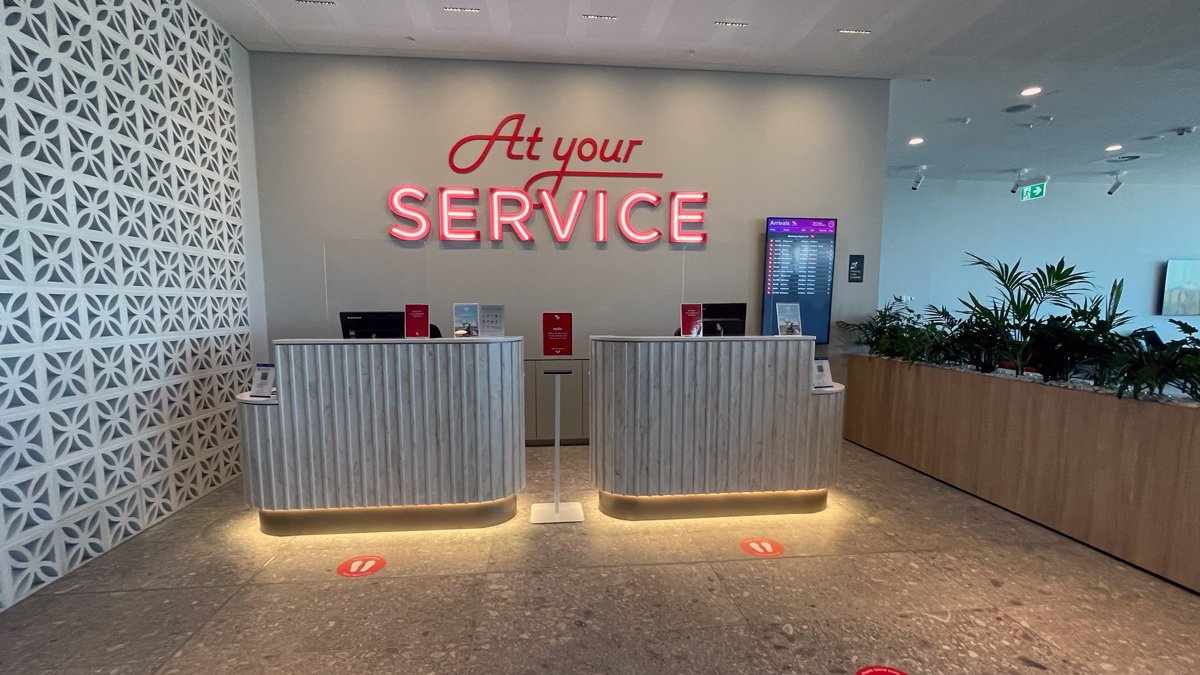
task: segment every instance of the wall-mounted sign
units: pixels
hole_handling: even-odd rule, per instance
[[[849,256],[848,279],[848,283],[863,283],[865,274],[865,255],[861,254],[853,254]]]
[[[568,312],[549,312],[543,314],[543,355],[548,356],[571,356],[573,343],[572,320],[572,314]]]
[[[666,197],[654,190],[636,189],[620,197],[603,189],[578,189],[563,203],[556,200],[564,178],[611,179],[661,179],[663,173],[625,170],[643,140],[560,136],[551,143],[539,125],[526,134],[526,114],[516,113],[503,118],[491,133],[463,136],[451,146],[448,160],[450,168],[458,174],[471,174],[491,158],[504,162],[544,162],[554,167],[535,171],[520,188],[502,186],[489,188],[438,186],[432,215],[423,207],[431,192],[412,184],[397,185],[387,198],[390,210],[405,221],[392,224],[388,234],[404,241],[421,241],[432,233],[435,219],[439,238],[444,241],[480,241],[485,222],[489,241],[502,241],[507,228],[521,241],[535,241],[528,222],[536,210],[543,210],[551,234],[557,242],[570,242],[587,207],[593,216],[592,238],[596,243],[608,242],[613,209],[617,232],[631,243],[650,244],[663,238],[661,228],[634,225],[632,216],[638,207],[654,210],[667,201],[666,234],[671,243],[704,244],[708,235],[703,230],[708,193],[701,191],[674,191]],[[486,204],[486,219],[479,216],[481,209],[471,203]]]

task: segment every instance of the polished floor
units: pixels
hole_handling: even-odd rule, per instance
[[[0,615],[0,673],[555,673],[854,673],[864,665],[888,665],[912,673],[1200,673],[1200,597],[848,443],[842,450],[842,479],[820,514],[657,522],[620,522],[597,513],[595,493],[587,490],[586,447],[564,449],[566,498],[584,502],[587,520],[581,524],[530,525],[527,512],[552,484],[550,449],[530,449],[528,484],[517,519],[486,530],[273,538],[257,532],[255,514],[241,503],[240,485],[222,489]],[[387,565],[374,576],[344,579],[333,572],[339,563],[355,555],[381,555]],[[754,558],[741,551],[740,541],[754,536],[774,539],[786,547],[780,558]]]

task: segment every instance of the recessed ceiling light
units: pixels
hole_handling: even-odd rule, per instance
[[[913,137],[908,140],[908,145],[913,146],[919,145],[925,143],[924,138],[920,137]]]
[[[844,28],[837,31],[840,34],[861,36],[870,35],[872,31],[864,29],[856,29]]]
[[[443,7],[443,11],[449,12],[466,13],[477,13],[481,12],[481,8],[467,7],[455,7],[447,6]]]
[[[1123,146],[1120,144],[1113,144],[1106,147],[1105,150],[1107,152],[1116,152],[1122,150]]]
[[[1022,96],[1034,96],[1042,93],[1043,89],[1039,86],[1031,86],[1021,91],[1020,94]]]
[[[582,18],[589,20],[599,20],[614,21],[618,19],[618,17],[614,15],[590,14],[582,14]]]
[[[729,21],[714,21],[714,24],[718,26],[729,27],[747,27],[751,24],[745,22]]]

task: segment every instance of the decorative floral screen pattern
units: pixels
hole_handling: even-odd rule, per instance
[[[229,36],[185,0],[3,0],[0,28],[0,609],[5,608],[236,476],[240,471],[234,395],[248,379],[250,355],[243,229]]]

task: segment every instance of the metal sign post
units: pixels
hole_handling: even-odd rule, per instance
[[[560,459],[561,451],[561,376],[574,373],[568,369],[546,370],[545,374],[555,375],[554,446],[554,503],[540,503],[532,505],[531,510],[530,522],[536,524],[578,522],[584,521],[582,504],[578,502],[561,503]]]

